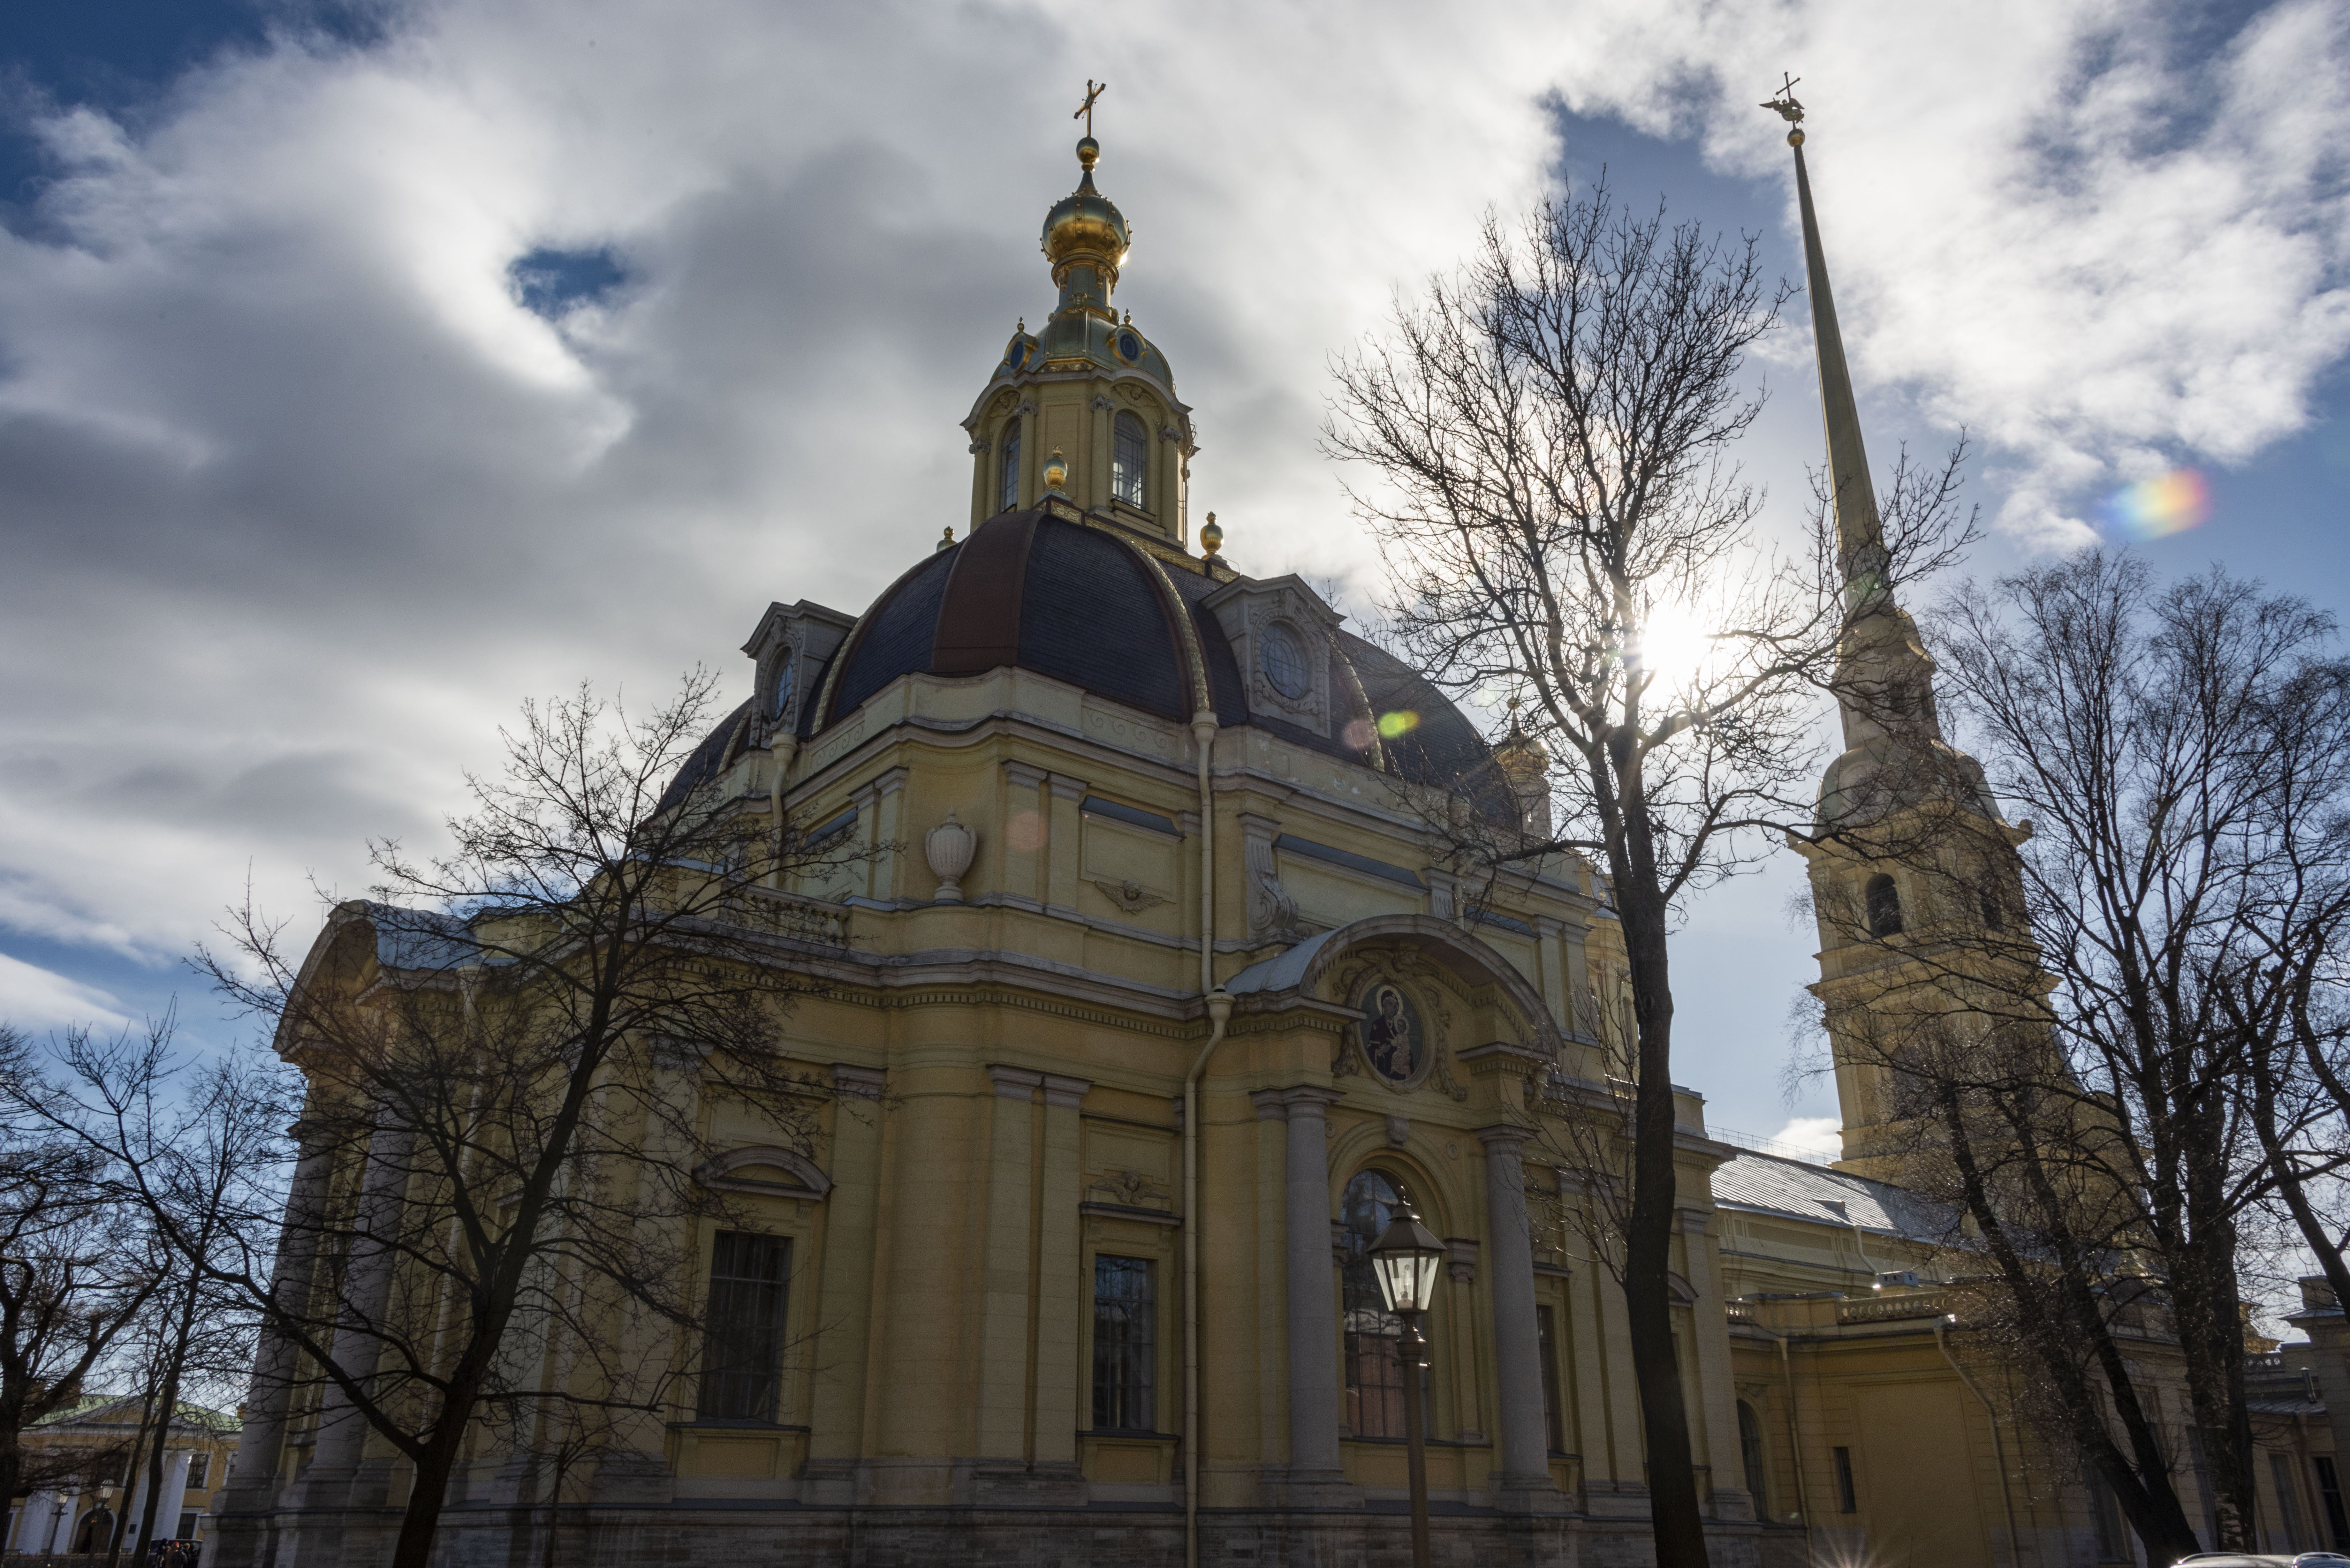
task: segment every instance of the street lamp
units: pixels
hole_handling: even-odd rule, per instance
[[[1405,1328],[1398,1346],[1403,1372],[1414,1568],[1430,1568],[1430,1549],[1424,1435],[1418,1375],[1424,1347],[1417,1322],[1429,1309],[1445,1252],[1440,1241],[1419,1222],[1407,1201],[1394,1209],[1391,1222],[1367,1252],[1388,1310],[1401,1320]]]

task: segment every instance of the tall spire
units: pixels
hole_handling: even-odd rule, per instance
[[[1882,591],[1887,556],[1857,410],[1835,311],[1804,153],[1803,105],[1791,95],[1794,78],[1788,78],[1781,97],[1763,104],[1791,122],[1786,140],[1793,149],[1827,449],[1829,483],[1849,601],[1856,610]]]

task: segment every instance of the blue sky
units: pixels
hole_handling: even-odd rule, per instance
[[[1376,568],[1315,445],[1332,354],[1377,325],[1391,291],[1461,254],[1486,204],[1514,211],[1561,171],[1725,228],[1758,231],[1771,268],[1795,276],[1785,147],[1755,100],[1790,67],[1813,111],[1812,166],[1876,462],[1976,435],[1973,492],[1992,528],[1970,569],[1995,573],[2092,537],[2105,494],[2180,463],[2209,476],[2210,521],[2139,546],[2166,571],[2221,562],[2345,610],[2345,24],[2333,6],[1990,5],[1970,19],[1830,0],[1749,7],[1491,5],[1433,34],[1411,6],[1136,14],[1109,39],[1076,5],[828,7],[689,0],[678,6],[445,0],[441,4],[22,6],[0,41],[0,474],[12,570],[0,586],[0,659],[22,675],[0,720],[0,1006],[35,1022],[154,1011],[191,984],[178,961],[243,888],[298,928],[317,918],[312,887],[358,891],[369,833],[427,841],[520,700],[576,682],[657,691],[696,659],[747,681],[736,648],[766,601],[808,597],[855,610],[962,512],[962,416],[1014,319],[1047,304],[1035,223],[1070,179],[1067,84],[1107,76],[1102,179],[1139,237],[1120,298],[1168,351],[1205,432],[1194,487],[1246,569],[1336,581],[1357,608],[1376,597]],[[1708,1093],[1717,1122],[1761,1134],[1830,1107],[1819,1090],[1783,1106],[1784,1015],[1813,946],[1785,918],[1793,862],[1708,897],[1679,941],[1680,1077]],[[1801,302],[1763,363],[1773,400],[1745,455],[1791,528],[1819,441]],[[234,1029],[186,994],[191,1030]]]

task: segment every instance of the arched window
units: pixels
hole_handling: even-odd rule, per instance
[[[1871,937],[1881,939],[1900,933],[1904,928],[1900,897],[1894,879],[1890,875],[1880,873],[1869,878],[1865,889],[1865,909],[1868,931]]]
[[[1767,1466],[1760,1420],[1752,1405],[1742,1399],[1736,1403],[1740,1446],[1746,1485],[1751,1496],[1753,1517],[1764,1520],[1771,1518],[1767,1499]]]
[[[1144,509],[1148,462],[1148,439],[1142,421],[1131,411],[1122,411],[1116,417],[1112,473],[1113,498],[1139,509]]]
[[[1345,1191],[1342,1211],[1344,1259],[1341,1284],[1344,1349],[1346,1430],[1354,1437],[1400,1438],[1406,1435],[1400,1319],[1387,1312],[1367,1251],[1388,1226],[1405,1196],[1391,1176],[1367,1169],[1352,1178]],[[1427,1375],[1424,1369],[1419,1381],[1423,1417],[1426,1412]]]
[[[1003,437],[999,485],[999,511],[1009,511],[1017,507],[1020,492],[1020,423],[1016,417],[1007,421]]]

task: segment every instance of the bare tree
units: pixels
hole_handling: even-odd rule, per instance
[[[1616,209],[1604,184],[1578,201],[1544,201],[1517,234],[1489,217],[1474,257],[1397,307],[1389,334],[1338,365],[1339,400],[1325,449],[1375,471],[1351,493],[1386,556],[1393,642],[1440,689],[1521,695],[1521,728],[1500,755],[1507,810],[1469,791],[1420,805],[1440,852],[1493,878],[1580,849],[1597,861],[1627,950],[1629,1135],[1618,1170],[1621,1268],[1642,1410],[1657,1553],[1667,1568],[1703,1563],[1705,1552],[1683,1400],[1669,1334],[1669,1256],[1675,1209],[1669,932],[1682,901],[1768,851],[1751,830],[1809,822],[1820,692],[1835,687],[1839,639],[1905,579],[1942,563],[1970,533],[1952,517],[1957,454],[1939,474],[1900,468],[1872,553],[1870,594],[1844,593],[1852,566],[1824,507],[1810,553],[1773,559],[1753,537],[1762,501],[1727,456],[1762,407],[1743,380],[1744,361],[1792,291],[1763,283],[1751,236],[1741,244]]]
[[[424,1568],[453,1474],[479,1443],[527,1441],[526,1414],[561,1404],[605,1412],[618,1433],[599,1461],[598,1487],[619,1484],[629,1465],[657,1467],[673,1371],[665,1346],[700,1321],[690,1262],[694,1219],[729,1211],[694,1176],[709,1147],[697,1105],[731,1098],[764,1118],[775,1143],[807,1150],[828,1085],[784,1055],[781,1023],[808,983],[795,962],[827,912],[778,885],[852,851],[810,841],[764,800],[718,799],[703,784],[713,679],[697,671],[673,701],[637,718],[588,694],[525,708],[499,777],[469,779],[474,812],[448,823],[449,851],[420,859],[392,842],[371,846],[381,881],[368,901],[339,905],[306,961],[249,907],[232,919],[233,950],[201,960],[220,991],[272,1022],[277,1049],[307,1079],[301,1147],[276,1250],[301,1266],[273,1272],[264,1256],[207,1271],[264,1318],[254,1402],[286,1419],[288,1393],[316,1404],[315,1449],[301,1485],[305,1510],[333,1509],[367,1491],[370,1431],[414,1471],[391,1563]],[[276,1470],[275,1435],[249,1462]]]
[[[150,1234],[109,1211],[109,1171],[103,1158],[76,1140],[59,1136],[40,1118],[8,1119],[0,1150],[0,1499],[14,1499],[28,1480],[24,1434],[36,1423],[70,1408],[85,1391],[85,1380],[148,1304],[162,1280]],[[14,1086],[39,1082],[36,1050],[23,1033],[0,1024],[0,1085]]]
[[[2302,602],[2213,572],[2160,588],[2142,561],[2093,553],[1954,595],[1934,626],[1948,706],[1984,763],[1981,782],[2030,820],[2020,851],[1999,838],[1987,817],[1950,811],[1877,852],[1903,863],[1902,915],[1890,925],[1857,899],[1819,913],[1838,944],[1878,943],[1905,977],[1896,992],[1830,1002],[1828,1021],[1846,1060],[1864,1060],[1913,1151],[1906,1179],[1960,1204],[2006,1286],[2018,1344],[2045,1377],[2061,1428],[2098,1470],[2149,1549],[2175,1554],[2199,1547],[2122,1336],[2152,1332],[2175,1341],[2184,1367],[2192,1449],[2211,1480],[2216,1547],[2253,1547],[2253,1430],[2245,1395],[2242,1257],[2264,1204],[2339,1171],[2339,1157],[2312,1148],[2314,1070],[2340,1058],[2320,987],[2339,966],[2344,746],[2350,742],[2350,665],[2321,656],[2333,624]],[[1918,795],[1959,800],[1970,788],[1948,751],[1908,753]]]

